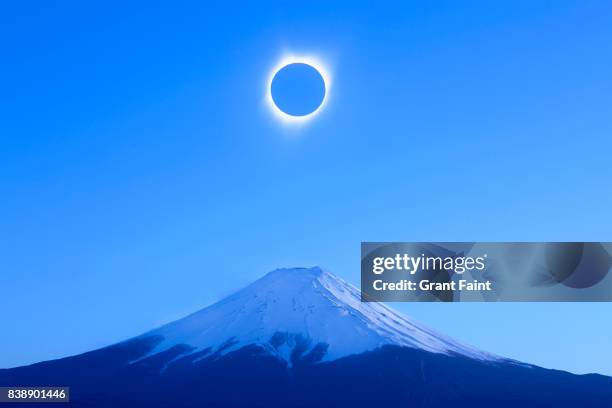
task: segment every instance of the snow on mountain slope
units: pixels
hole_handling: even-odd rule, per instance
[[[318,268],[279,269],[271,272],[245,288],[219,302],[186,317],[144,334],[143,336],[162,336],[163,340],[149,355],[158,353],[177,345],[188,345],[192,348],[188,353],[207,350],[209,355],[214,353],[221,355],[248,345],[257,345],[290,364],[297,349],[301,355],[318,355],[315,360],[327,361],[372,350],[385,345],[405,346],[435,353],[457,354],[480,360],[496,361],[500,358],[459,343],[414,322],[380,303],[361,303],[359,290],[335,276]]]

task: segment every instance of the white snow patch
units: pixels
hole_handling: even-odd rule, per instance
[[[210,347],[213,352],[222,355],[249,345],[258,345],[272,354],[291,364],[291,356],[297,346],[303,347],[306,354],[320,343],[327,345],[327,350],[321,361],[327,361],[376,349],[385,345],[404,346],[436,353],[461,355],[480,360],[496,361],[503,359],[468,346],[430,330],[382,304],[361,302],[359,290],[334,275],[316,268],[277,269],[247,287],[219,302],[186,317],[149,332],[141,336],[162,336],[163,340],[148,355],[152,355],[183,343],[195,348],[194,353]]]

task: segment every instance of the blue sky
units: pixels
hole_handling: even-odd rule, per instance
[[[360,241],[610,240],[612,228],[611,104],[612,86],[612,5],[603,1],[439,2],[380,3],[376,8],[355,2],[287,4],[260,2],[218,6],[197,2],[180,4],[108,2],[94,6],[80,2],[20,2],[0,9],[0,327],[0,368],[83,352],[131,337],[211,303],[277,267],[320,265],[358,285]],[[612,304],[398,304],[394,306],[433,327],[489,351],[548,367],[612,374],[612,327],[607,323]],[[328,65],[333,82],[325,109],[308,124],[297,128],[279,123],[263,100],[270,70],[288,53],[314,55]]]

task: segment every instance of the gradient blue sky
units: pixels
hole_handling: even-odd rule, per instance
[[[198,2],[171,7],[168,3],[106,2],[94,6],[83,2],[19,2],[0,5],[0,368],[82,352],[122,340],[184,315],[225,296],[275,267],[320,265],[358,285],[360,241],[545,240],[611,240],[612,223],[612,100],[612,4],[604,1],[423,2],[377,3],[377,8],[356,2],[293,4],[253,2],[224,7]],[[437,329],[492,352],[549,367],[612,374],[610,304],[394,304],[399,309]],[[269,71],[288,52],[315,55],[330,67],[333,84],[325,110],[306,126],[296,129],[281,125],[263,101]]]

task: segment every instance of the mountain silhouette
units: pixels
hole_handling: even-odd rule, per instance
[[[362,303],[357,289],[332,274],[316,268],[278,269],[223,300],[188,316],[121,343],[75,356],[0,371],[0,386],[70,386],[71,402],[53,406],[91,407],[450,407],[612,407],[612,378],[595,374],[581,375],[546,369],[487,353],[435,332],[379,303]]]

